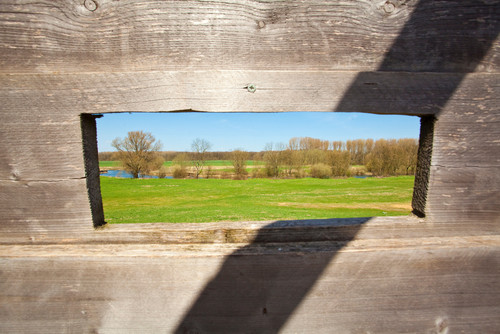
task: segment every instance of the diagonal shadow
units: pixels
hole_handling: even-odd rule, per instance
[[[269,231],[276,229],[275,237],[284,232],[283,224],[301,224],[297,222],[277,222],[262,229],[252,244],[243,247],[227,257],[219,272],[206,286],[177,328],[176,333],[271,333],[278,332],[286,322],[342,246],[353,239],[367,220],[352,220],[347,229],[342,223],[335,223],[325,230],[329,246],[313,247],[303,252],[294,248],[300,246],[300,237],[287,240],[273,240]],[[415,110],[414,115],[437,114],[445,105],[467,74],[474,71],[491,48],[500,30],[500,8],[498,1],[460,0],[439,1],[433,0],[421,0],[385,57],[377,72],[360,73],[344,96],[338,107],[337,111],[358,109],[362,111],[373,102],[373,79],[384,72],[454,72],[445,81],[436,83],[440,89],[434,94],[421,101],[420,110]],[[388,8],[395,10],[413,2],[405,0],[388,0]],[[385,110],[391,111],[392,105],[388,102]],[[395,80],[392,85],[399,85],[401,81]],[[430,113],[428,105],[434,106]]]
[[[252,243],[237,250],[227,258],[216,276],[206,286],[175,332],[179,333],[275,333],[280,329],[294,310],[301,302],[337,252],[356,236],[360,228],[370,218],[359,218],[355,219],[345,219],[298,221],[277,221],[262,228]]]
[[[399,35],[396,39],[376,72],[363,72],[359,73],[337,107],[337,111],[372,111],[383,110],[393,114],[402,114],[401,110],[395,110],[394,106],[405,109],[404,103],[406,99],[418,99],[414,110],[404,110],[405,113],[415,115],[438,115],[468,73],[474,72],[488,54],[500,31],[500,1],[451,0],[447,1],[420,0]],[[387,2],[394,3],[394,13],[412,1],[391,0]],[[385,96],[389,93],[398,92],[400,96]],[[392,72],[390,80],[383,80],[388,76],[387,72]],[[419,91],[424,85],[433,88]],[[403,103],[393,103],[401,99]],[[494,58],[488,61],[495,62]]]

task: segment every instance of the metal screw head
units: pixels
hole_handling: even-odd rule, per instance
[[[85,8],[92,12],[96,10],[97,8],[97,3],[93,0],[85,0],[84,3]]]
[[[248,92],[255,93],[256,89],[256,85],[254,84],[249,84],[247,87]]]

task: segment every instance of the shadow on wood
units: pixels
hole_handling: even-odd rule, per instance
[[[433,146],[435,121],[468,73],[473,73],[492,47],[500,31],[500,6],[494,2],[475,3],[473,12],[460,1],[450,1],[439,4],[434,1],[420,1],[398,37],[387,53],[377,72],[360,72],[338,106],[337,111],[349,110],[355,108],[360,111],[369,112],[376,110],[388,110],[398,114],[398,99],[404,104],[416,98],[420,100],[412,114],[422,116],[417,168],[412,206],[414,213],[420,217],[425,217]],[[434,89],[428,90],[424,96],[417,96],[411,84],[413,72],[423,72]],[[401,73],[400,81],[384,82],[378,72],[398,72],[400,71],[411,73]],[[389,15],[395,15],[401,6],[407,6],[406,1],[396,3],[388,0],[386,9]],[[409,82],[398,98],[385,96],[385,94],[401,84],[401,82]],[[441,37],[444,31],[454,31],[447,36],[453,36],[444,43]],[[444,77],[434,72],[453,72],[453,75]],[[439,11],[435,6],[442,7]]]
[[[325,243],[303,242],[297,236],[285,235],[284,226],[292,226],[302,230],[306,224],[321,226],[322,221],[278,221],[262,228],[252,244],[241,248],[228,256],[218,273],[205,287],[195,303],[186,315],[176,331],[178,333],[214,333],[218,332],[237,333],[245,332],[258,333],[273,333],[279,331],[296,308],[305,297],[339,250],[355,237],[361,227],[369,218],[354,219],[349,222],[339,220],[339,225],[336,230],[324,239],[330,241]],[[325,234],[333,229],[330,220],[329,230],[325,225]],[[277,233],[274,237],[268,230],[275,228]]]
[[[260,241],[258,236],[252,245],[244,247],[229,256],[217,275],[204,289],[177,329],[177,333],[226,332],[278,332],[318,279],[326,266],[335,256],[336,251],[312,252],[304,256],[290,255],[259,255],[257,260],[251,256],[242,256],[252,247],[256,247]],[[435,115],[439,114],[467,74],[472,72],[489,51],[500,30],[499,7],[494,4],[477,4],[475,11],[469,11],[467,6],[460,6],[459,1],[449,1],[441,5],[448,14],[445,21],[440,20],[442,13],[436,9],[435,1],[420,1],[380,66],[378,71],[437,72],[456,72],[452,77],[446,77],[446,82],[437,82],[439,89],[421,101],[421,107],[414,111],[415,115]],[[337,111],[356,109],[366,112],[379,109],[380,105],[390,101],[382,109],[392,110],[393,99],[382,99],[384,91],[389,91],[386,83],[377,83],[377,73],[367,72],[358,75],[338,106]],[[413,203],[415,211],[424,216],[432,146],[432,134],[434,121],[431,117],[424,120],[421,134],[425,135],[426,146],[420,150],[415,192],[419,201]],[[397,12],[399,6],[406,5],[406,1],[388,2],[386,10],[389,14]],[[455,37],[443,43],[439,37],[443,29],[453,29]],[[404,100],[411,99],[414,91],[408,91],[400,97]],[[354,240],[357,230],[344,240]],[[268,247],[282,247],[277,244]],[[435,77],[429,75],[430,80]]]

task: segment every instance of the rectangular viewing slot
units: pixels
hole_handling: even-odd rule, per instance
[[[422,178],[426,188],[426,174],[419,176],[417,169],[417,152],[419,148],[419,118],[408,116],[388,116],[352,113],[201,113],[149,113],[82,115],[89,194],[96,227],[102,223],[191,223],[241,221],[268,221],[408,215],[419,212],[412,203],[415,184]],[[87,143],[98,135],[99,154],[96,143]]]

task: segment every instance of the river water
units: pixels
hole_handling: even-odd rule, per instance
[[[102,176],[112,177],[127,178],[133,178],[133,175],[123,170],[108,170],[107,172],[99,174]],[[158,176],[144,175],[139,174],[139,178],[158,178]],[[172,176],[168,176],[165,178],[173,178]]]

